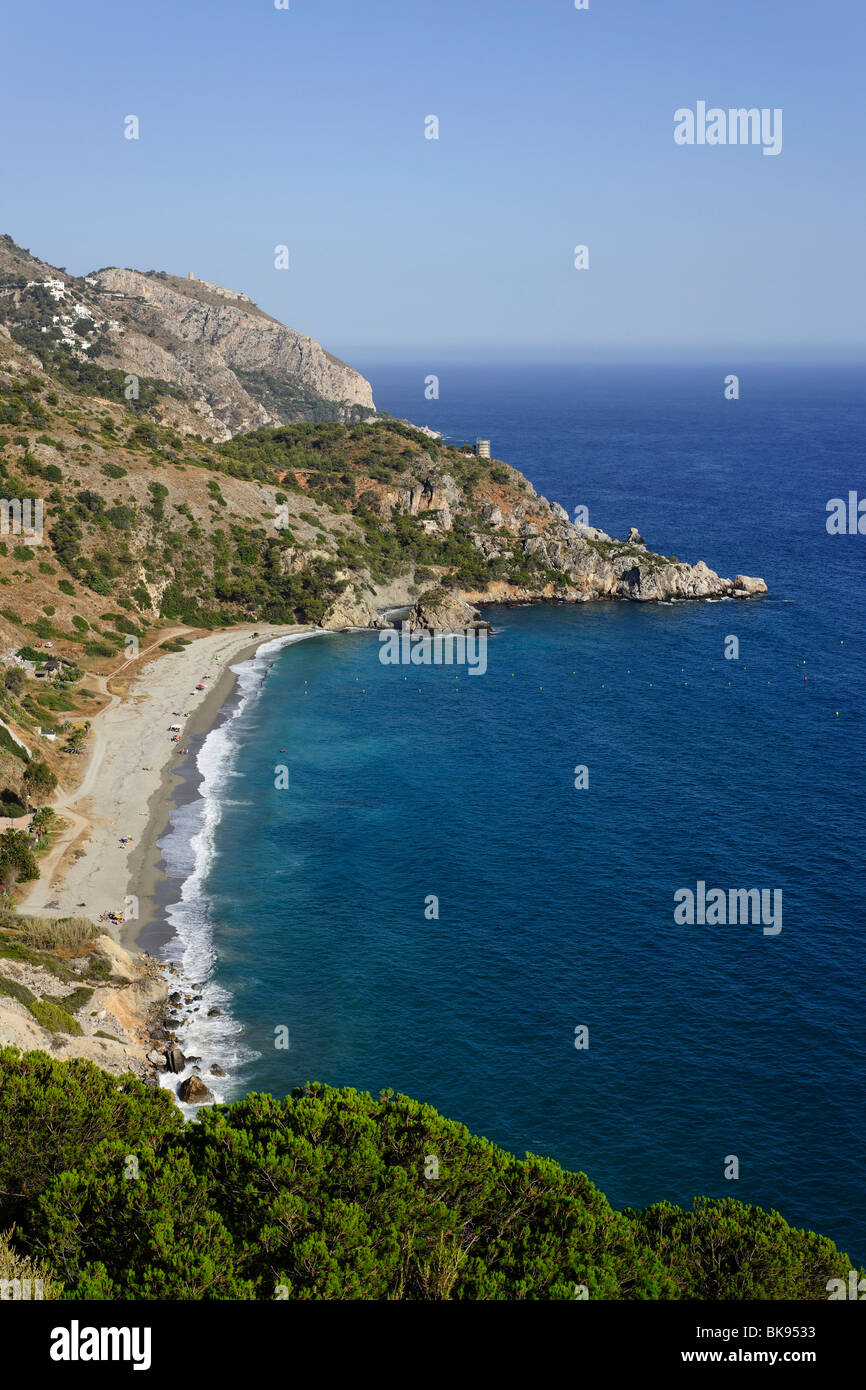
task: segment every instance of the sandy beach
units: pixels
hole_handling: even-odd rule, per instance
[[[52,916],[82,915],[98,922],[107,910],[125,916],[124,926],[103,923],[103,928],[130,947],[153,914],[153,892],[161,876],[157,840],[168,822],[177,768],[189,739],[210,729],[236,680],[229,668],[252,656],[259,647],[275,638],[309,631],[309,627],[250,624],[199,637],[180,653],[166,653],[156,648],[141,655],[128,671],[114,673],[104,680],[111,701],[93,720],[87,765],[80,786],[57,796],[53,804],[65,827],[41,865],[41,876],[17,907],[20,912]],[[119,676],[130,683],[122,695],[111,691]],[[178,742],[172,742],[171,725],[182,726]]]

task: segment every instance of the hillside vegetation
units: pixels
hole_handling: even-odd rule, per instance
[[[519,585],[567,579],[532,558],[517,536],[502,536],[503,555],[492,563],[473,538],[493,531],[482,510],[508,493],[524,504],[536,495],[515,470],[464,455],[397,421],[353,425],[309,423],[259,430],[215,446],[160,425],[147,410],[89,394],[93,382],[75,390],[46,374],[13,343],[0,338],[0,484],[7,499],[42,499],[46,534],[41,547],[8,537],[2,545],[0,583],[16,592],[2,607],[8,623],[71,643],[76,650],[122,644],[124,632],[143,633],[161,619],[179,619],[197,626],[223,625],[252,618],[277,622],[321,620],[336,597],[355,581],[370,586],[402,576],[419,588],[443,576],[464,589],[481,589],[497,578]],[[124,612],[101,617],[106,608]]]
[[[690,1212],[664,1203],[642,1211],[617,1212],[586,1176],[534,1155],[519,1160],[425,1105],[388,1091],[378,1097],[311,1084],[281,1100],[255,1093],[231,1105],[202,1108],[196,1123],[185,1125],[168,1092],[108,1075],[86,1061],[54,1062],[45,1054],[1,1049],[0,1062],[0,1230],[12,1227],[16,1258],[33,1260],[72,1299],[350,1299],[469,1300],[678,1299],[826,1299],[829,1278],[847,1279],[850,1263],[826,1237],[792,1229],[780,1216],[732,1201],[699,1199]]]

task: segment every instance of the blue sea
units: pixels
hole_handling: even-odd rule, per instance
[[[519,1155],[529,1149],[586,1172],[618,1207],[723,1195],[777,1209],[792,1223],[823,1231],[859,1261],[866,1257],[864,968],[864,705],[866,701],[866,536],[828,536],[826,502],[866,485],[862,463],[866,401],[859,369],[740,366],[740,400],[724,399],[726,367],[452,367],[440,373],[440,400],[424,399],[425,365],[368,368],[378,406],[462,441],[490,437],[493,455],[520,467],[542,493],[616,536],[636,524],[651,548],[719,571],[764,576],[771,593],[761,600],[666,606],[618,603],[491,609],[485,674],[449,666],[383,666],[375,634],[319,635],[262,653],[240,671],[239,696],[198,754],[202,797],[177,811],[163,851],[177,886],[171,954],[222,1013],[195,1025],[185,1048],[225,1067],[219,1099],[261,1089],[282,1095],[305,1080],[411,1094]],[[770,936],[758,925],[677,925],[674,894],[701,881],[709,887],[782,890],[782,932]],[[588,1029],[588,1048],[574,1046],[577,1028]],[[740,659],[724,656],[735,636]]]

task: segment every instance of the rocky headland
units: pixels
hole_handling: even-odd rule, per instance
[[[640,602],[668,602],[731,598],[750,598],[768,592],[764,579],[738,574],[732,579],[720,576],[702,560],[692,564],[651,551],[635,527],[621,541],[599,528],[571,521],[565,507],[540,495],[518,471],[496,463],[487,478],[473,484],[471,509],[455,477],[435,465],[429,455],[418,461],[415,477],[407,484],[375,489],[379,515],[405,514],[417,518],[425,534],[444,538],[455,531],[474,547],[490,576],[488,582],[443,588],[440,582],[419,596],[415,572],[405,574],[405,583],[377,586],[368,572],[356,577],[330,608],[322,625],[335,628],[392,626],[387,610],[408,608],[399,619],[413,629],[465,630],[481,622],[476,605],[485,603],[572,602],[619,599]],[[512,571],[505,577],[498,574],[505,565]],[[527,572],[515,581],[515,570]]]

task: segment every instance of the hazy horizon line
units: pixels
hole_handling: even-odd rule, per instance
[[[833,355],[755,354],[757,349],[719,349],[697,357],[694,349],[684,347],[660,356],[660,349],[647,349],[644,355],[631,354],[613,355],[599,353],[592,356],[557,354],[551,349],[522,355],[475,349],[421,346],[384,348],[357,347],[327,349],[351,365],[352,358],[389,366],[421,366],[430,368],[445,360],[454,366],[584,366],[688,367],[693,368],[778,367],[866,367],[866,346],[846,353],[840,349]]]

